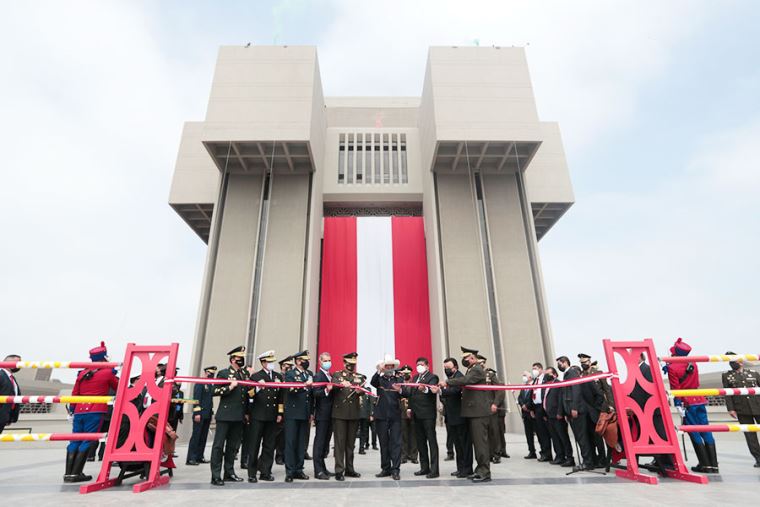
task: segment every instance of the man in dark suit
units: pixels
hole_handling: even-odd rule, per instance
[[[429,371],[429,362],[427,358],[421,356],[417,361],[417,374],[412,378],[412,382],[419,385],[415,387],[409,387],[404,390],[404,394],[409,400],[409,406],[415,422],[416,437],[420,460],[420,470],[413,475],[429,478],[435,478],[439,476],[438,456],[438,447],[436,435],[437,397],[439,377]]]
[[[9,396],[19,396],[21,393],[18,383],[14,377],[14,373],[18,372],[20,368],[2,368],[0,371],[0,395]],[[0,404],[0,434],[3,430],[7,425],[17,422],[20,411],[20,404],[13,403],[11,404]],[[17,362],[21,361],[21,357],[17,355],[7,355],[4,361],[9,362]]]
[[[550,464],[560,465],[564,467],[571,467],[575,466],[572,444],[569,437],[568,431],[568,427],[563,409],[562,398],[562,388],[542,389],[544,401],[543,407],[547,420],[547,426],[550,432],[552,441],[554,445],[555,458]],[[543,384],[551,384],[557,382],[557,371],[553,368],[549,366],[544,373],[544,380]]]
[[[537,459],[535,441],[536,430],[534,418],[531,414],[531,400],[532,394],[530,389],[525,389],[520,391],[517,399],[517,403],[520,409],[529,452],[523,459]],[[524,370],[522,378],[522,383],[528,385],[532,384],[532,378],[528,372]]]
[[[581,384],[574,385],[562,388],[562,409],[572,429],[574,437],[580,448],[581,456],[582,461],[579,468],[582,470],[591,470],[594,468],[593,461],[593,451],[588,437],[587,422],[588,421],[587,414],[588,408],[586,403],[582,394],[583,389]],[[565,356],[562,356],[557,359],[557,369],[564,374],[563,380],[566,381],[572,380],[580,377],[580,368],[571,366],[569,358]]]
[[[472,469],[473,463],[472,447],[467,420],[461,416],[462,406],[462,386],[449,386],[441,389],[440,394],[445,410],[446,424],[454,445],[457,469],[450,475],[460,478],[466,478],[473,473]],[[444,359],[444,371],[447,379],[459,379],[465,376],[458,369],[458,362],[454,357]]]
[[[329,452],[329,447],[332,431],[332,408],[333,400],[332,385],[313,388],[315,433],[312,453],[315,477],[321,480],[328,480],[332,474],[326,469],[325,458]],[[319,358],[319,368],[314,378],[315,383],[331,381],[331,354],[323,351]]]
[[[552,444],[546,416],[543,406],[543,394],[544,390],[540,389],[531,389],[530,411],[535,425],[535,430],[540,444],[539,462],[548,462],[552,461]],[[544,369],[541,363],[537,362],[532,365],[531,375],[533,379],[533,385],[539,385],[543,383],[544,379]]]
[[[372,386],[376,388],[378,396],[378,400],[373,412],[377,430],[381,457],[381,472],[375,475],[380,478],[390,476],[394,480],[400,480],[401,448],[401,415],[400,411],[401,389],[397,384],[402,383],[405,379],[396,371],[401,362],[387,355],[383,362],[378,365],[378,370],[373,376],[370,382]]]
[[[311,412],[311,400],[313,379],[308,370],[310,359],[307,349],[293,355],[295,367],[284,375],[284,382],[293,383],[303,383],[305,387],[292,387],[288,389],[284,405],[284,413],[286,482],[291,482],[295,479],[306,480],[310,478],[303,472],[305,453],[305,435]]]
[[[257,483],[256,474],[258,471],[260,480],[273,481],[272,468],[274,457],[277,425],[281,422],[284,409],[282,389],[262,387],[252,389],[248,392],[252,395],[248,410],[250,422],[249,436],[248,482]],[[276,361],[275,352],[271,350],[257,356],[262,368],[251,375],[251,381],[262,383],[281,382],[283,377],[275,370]]]
[[[220,400],[216,415],[216,429],[212,446],[211,462],[212,486],[224,486],[225,481],[239,482],[243,480],[235,474],[234,463],[240,442],[248,399],[248,391],[245,387],[238,385],[238,381],[247,381],[249,376],[245,367],[245,346],[240,346],[228,352],[229,360],[229,367],[219,371],[217,378],[228,380],[230,384],[216,385],[214,389],[214,395],[219,396]],[[222,478],[222,465],[224,465],[224,475]]]
[[[204,457],[205,450],[211,419],[213,415],[213,386],[208,384],[194,384],[193,397],[198,403],[193,407],[193,428],[191,438],[189,444],[186,465],[196,466],[202,463],[207,463]],[[213,378],[217,372],[217,366],[210,366],[203,369],[207,378]]]

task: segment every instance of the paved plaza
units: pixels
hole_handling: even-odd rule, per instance
[[[313,479],[289,484],[284,483],[284,466],[274,465],[275,482],[251,484],[246,482],[227,485],[221,488],[211,486],[208,465],[189,467],[184,466],[186,446],[178,446],[178,467],[170,484],[141,494],[132,493],[131,482],[119,487],[87,495],[78,494],[78,485],[62,484],[65,444],[56,442],[3,444],[0,448],[0,486],[3,490],[3,505],[116,505],[128,502],[132,505],[186,505],[265,502],[291,506],[310,505],[441,505],[526,505],[535,504],[596,505],[607,503],[617,506],[658,504],[665,505],[703,505],[725,503],[732,499],[745,504],[751,501],[750,491],[760,483],[760,469],[754,468],[741,434],[717,434],[721,475],[712,477],[709,485],[699,485],[664,479],[656,486],[634,483],[608,475],[581,473],[566,476],[567,469],[522,459],[526,452],[524,437],[519,434],[507,434],[507,448],[512,458],[492,466],[493,483],[475,485],[466,480],[449,478],[455,463],[448,461],[441,461],[441,479],[421,480],[412,475],[419,467],[411,463],[402,465],[401,481],[374,478],[379,469],[379,451],[369,450],[366,455],[356,455],[356,468],[363,476],[359,479],[348,479],[344,482],[314,480],[311,461],[306,461],[306,472]],[[88,463],[85,472],[97,476],[100,463]],[[444,457],[445,431],[439,427],[439,439]],[[693,452],[688,444],[689,456],[694,464]],[[237,469],[238,475],[245,477],[245,470]]]

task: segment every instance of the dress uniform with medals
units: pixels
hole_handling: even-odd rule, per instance
[[[359,478],[360,474],[355,471],[353,465],[355,444],[360,415],[360,391],[350,387],[336,387],[334,389],[332,413],[335,455],[335,468],[336,480],[343,481],[345,476]],[[333,374],[332,382],[336,384],[346,383],[357,386],[362,384],[362,375],[356,372],[357,352],[351,352],[343,356],[344,369]]]
[[[212,485],[223,486],[225,481],[243,481],[234,472],[234,463],[240,442],[248,397],[247,388],[239,385],[232,387],[228,384],[214,386],[214,396],[221,397],[216,415],[216,429],[212,446],[211,461]],[[230,366],[218,372],[217,378],[233,381],[248,380],[248,373],[245,367],[245,346],[240,346],[229,352]],[[222,478],[222,464],[224,464],[224,475]]]
[[[494,395],[488,391],[468,389],[463,389],[462,395],[461,416],[468,419],[475,458],[477,466],[471,478],[472,482],[487,482],[491,480],[490,465],[490,452],[488,434],[488,430],[491,419],[491,406]],[[445,385],[455,386],[478,385],[486,383],[486,371],[476,358],[478,350],[461,347],[463,356],[462,364],[469,369],[463,377],[450,378],[445,381]]]
[[[740,424],[753,424],[760,423],[760,396],[741,396],[725,396],[726,404],[728,412],[734,412]],[[722,374],[722,383],[724,388],[760,388],[760,373],[746,368],[739,362],[730,362],[731,370]],[[750,452],[756,462],[754,467],[760,468],[760,445],[757,433],[745,432],[744,435]],[[726,352],[726,355],[736,355],[732,352]]]
[[[282,417],[280,417],[277,422],[275,436],[275,463],[279,465],[284,465],[284,452],[285,447],[284,430],[284,421]],[[294,364],[292,356],[288,356],[279,362],[280,368],[280,373],[282,377],[293,368]]]
[[[193,426],[191,438],[189,444],[187,459],[186,464],[191,466],[206,462],[204,455],[210,424],[213,414],[213,404],[214,386],[207,384],[195,384],[193,391],[193,398],[198,402],[193,408]],[[216,374],[218,370],[216,366],[209,366],[203,369],[207,378],[213,378]]]
[[[415,429],[414,420],[409,408],[409,400],[406,398],[401,398],[400,402],[401,422],[402,448],[401,464],[409,462],[416,464],[418,463],[418,453]],[[404,365],[399,371],[405,382],[410,381],[412,370],[409,365]]]
[[[503,420],[502,416],[502,424],[499,424],[499,407],[505,406],[505,391],[489,391],[492,395],[491,403],[497,407],[496,412],[492,412],[489,424],[488,435],[492,463],[501,463],[501,457],[509,457],[504,446],[502,448],[502,441],[504,437],[503,431],[500,436]],[[486,377],[486,384],[493,385],[502,383],[495,370],[486,366],[487,359],[481,355],[476,355],[485,369]]]
[[[257,482],[255,473],[259,472],[259,480],[273,481],[272,468],[274,459],[277,425],[282,420],[283,407],[282,403],[283,389],[262,387],[249,389],[250,401],[248,410],[250,422],[249,439],[248,482]],[[282,382],[282,376],[274,370],[276,359],[274,351],[270,350],[260,354],[257,358],[261,364],[262,368],[251,375],[251,381],[258,382]]]
[[[293,355],[295,366],[284,375],[284,382],[305,383],[304,387],[288,388],[284,403],[285,460],[286,474],[285,482],[291,482],[295,479],[308,480],[309,478],[304,472],[305,440],[307,427],[311,413],[312,401],[312,391],[311,386],[313,379],[308,370],[309,364],[309,355],[307,350]]]

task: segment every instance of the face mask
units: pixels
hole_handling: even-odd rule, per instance
[[[274,371],[275,369],[275,363],[269,362],[267,363],[266,364],[266,369],[269,371]]]
[[[395,370],[391,369],[388,369],[383,371],[383,374],[387,376],[392,376],[395,374]]]
[[[453,374],[454,373],[452,369],[450,368],[446,368],[445,367],[444,372],[447,377],[451,377]]]
[[[18,373],[16,372],[20,371],[20,368],[12,368],[9,370],[13,373]]]
[[[305,370],[307,370],[308,369],[310,365],[310,361],[308,360],[304,360],[302,361],[301,362],[301,368]]]
[[[739,370],[739,369],[741,366],[739,362],[738,362],[733,361],[729,363],[732,370]],[[18,371],[17,368],[15,371]],[[13,371],[15,370],[11,370]]]
[[[332,365],[330,361],[326,361],[322,362],[322,368],[325,370],[330,370],[330,369]]]
[[[529,377],[525,375],[523,375],[522,378],[522,382],[524,383],[528,383],[529,379]]]
[[[241,357],[236,359],[235,360],[235,364],[240,367],[243,367],[245,363],[245,359]]]
[[[345,366],[346,370],[353,372],[355,369],[355,365],[353,364],[346,364]]]
[[[469,359],[463,359],[462,362],[463,366],[468,367],[470,367],[470,363]]]
[[[531,373],[533,379],[537,378],[539,376],[540,372],[538,369],[533,369]]]
[[[545,374],[545,380],[550,381],[554,380],[554,376],[550,374]]]
[[[410,374],[404,374],[403,376],[404,380],[409,380],[411,376]]]
[[[207,372],[207,378],[213,378],[214,376],[215,375],[211,372]]]
[[[588,370],[590,368],[590,364],[589,363],[585,363],[581,365],[583,370]]]
[[[558,363],[557,367],[560,372],[565,372],[567,368],[567,367],[562,364],[560,364]]]
[[[417,374],[422,374],[426,372],[427,371],[427,367],[423,365],[417,365],[416,370],[419,373]]]

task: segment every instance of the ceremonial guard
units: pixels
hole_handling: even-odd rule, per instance
[[[363,383],[362,376],[356,372],[357,352],[351,352],[343,356],[344,368],[333,375],[332,382],[341,386],[334,389],[332,412],[335,454],[335,468],[336,480],[343,481],[346,476],[357,478],[361,475],[355,471],[353,463],[355,444],[360,414],[360,392],[354,386],[359,386]]]
[[[311,413],[311,402],[313,377],[308,373],[309,359],[308,351],[306,350],[293,355],[295,367],[287,372],[284,377],[284,382],[293,383],[302,383],[305,387],[294,387],[288,388],[285,400],[284,418],[286,482],[291,482],[295,479],[308,480],[309,478],[304,472],[305,441],[306,429]]]
[[[284,447],[285,443],[284,436],[284,422],[282,418],[280,418],[276,426],[275,441],[275,458],[274,460],[277,465],[284,465]],[[279,362],[280,368],[280,373],[282,377],[290,370],[293,368],[294,364],[292,356],[288,356]]]
[[[373,415],[377,430],[380,447],[381,471],[375,476],[380,478],[390,476],[394,480],[400,480],[401,448],[401,415],[400,410],[401,386],[397,385],[405,380],[396,370],[401,362],[387,355],[386,358],[378,364],[378,370],[373,376],[370,383],[377,391],[378,399]]]
[[[477,466],[474,473],[470,478],[475,483],[491,481],[490,462],[490,453],[488,437],[488,429],[491,417],[492,393],[483,390],[469,389],[464,389],[462,395],[462,408],[461,415],[468,420]],[[462,347],[462,364],[469,369],[463,377],[443,379],[440,387],[457,386],[465,386],[486,385],[486,374],[484,369],[477,359],[477,350]]]
[[[402,453],[401,464],[409,462],[416,464],[418,463],[418,453],[414,421],[409,405],[409,399],[402,397],[400,401],[401,423],[402,447]],[[408,365],[404,365],[399,371],[405,382],[409,382],[411,379],[412,368]]]
[[[258,481],[255,474],[259,473],[259,479],[267,481],[273,481],[272,469],[274,457],[277,426],[282,420],[283,408],[283,390],[275,387],[257,387],[248,391],[251,397],[248,410],[250,421],[248,469],[248,482],[254,483]],[[270,350],[261,354],[257,357],[262,368],[251,375],[251,381],[261,383],[277,383],[282,381],[282,377],[275,369],[276,359],[274,351]]]
[[[440,396],[445,409],[446,425],[453,444],[457,468],[451,475],[460,478],[466,478],[473,473],[472,469],[473,459],[472,447],[467,420],[462,417],[462,386],[449,386],[441,389]],[[458,370],[458,363],[456,359],[451,357],[444,360],[444,371],[447,379],[459,379],[465,376]]]
[[[325,460],[329,452],[329,447],[332,431],[332,412],[333,398],[332,385],[328,383],[325,387],[313,387],[315,434],[312,453],[315,477],[321,480],[328,480],[332,473],[326,469]],[[319,368],[314,378],[315,383],[326,382],[331,382],[331,357],[329,353],[323,352],[320,356]]]
[[[216,415],[216,429],[212,446],[211,461],[212,485],[223,486],[226,481],[239,482],[243,480],[235,474],[234,463],[240,442],[248,399],[248,388],[238,385],[238,381],[246,381],[249,377],[245,367],[245,346],[240,346],[228,352],[229,360],[229,367],[218,372],[217,378],[229,380],[229,384],[216,385],[214,389],[214,395],[219,396],[220,400]],[[224,465],[224,475],[222,478],[222,465]]]
[[[105,368],[87,369],[79,372],[72,391],[72,396],[104,396],[117,389],[119,380],[114,369],[110,367]],[[107,403],[80,403],[75,405],[71,405],[70,410],[73,415],[73,433],[96,433],[101,431],[103,421],[108,409]],[[64,482],[81,482],[91,480],[91,476],[83,474],[83,469],[88,457],[90,447],[95,444],[85,439],[84,441],[71,441],[67,448],[67,452]],[[92,362],[107,362],[107,350],[105,345],[102,341],[100,345],[88,351]]]
[[[193,392],[193,398],[198,402],[193,407],[193,426],[191,438],[189,444],[186,464],[193,466],[208,462],[204,456],[205,450],[211,419],[213,415],[213,400],[214,386],[207,384],[201,384],[199,383],[194,385]],[[207,378],[213,378],[216,374],[218,370],[216,366],[209,366],[204,369],[204,373]]]
[[[429,363],[427,358],[421,357],[417,359],[417,374],[412,379],[412,383],[419,384],[415,387],[408,387],[403,390],[404,396],[409,399],[409,404],[415,423],[415,430],[419,455],[420,469],[413,474],[431,479],[439,476],[439,469],[438,448],[436,432],[437,406],[437,398],[439,377],[429,371]]]
[[[742,424],[755,424],[760,423],[760,396],[750,396],[740,395],[738,396],[726,396],[726,405],[730,415]],[[744,367],[743,362],[733,361],[729,363],[732,369],[722,374],[722,383],[724,388],[760,388],[760,373]],[[745,432],[744,435],[750,452],[756,461],[754,467],[760,469],[760,446],[757,433]],[[726,352],[726,355],[736,355],[732,352]]]
[[[497,464],[501,462],[501,457],[510,457],[506,452],[505,445],[502,449],[502,442],[504,435],[499,433],[502,426],[499,422],[499,413],[500,407],[505,407],[505,391],[489,391],[492,396],[491,413],[492,413],[488,432],[489,442],[489,446],[491,450],[491,462]],[[491,385],[501,384],[497,371],[486,366],[487,359],[481,355],[477,355],[478,359],[481,363],[486,373],[486,384]]]

